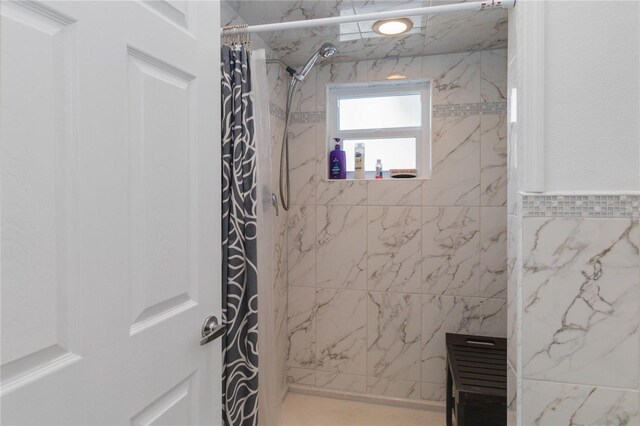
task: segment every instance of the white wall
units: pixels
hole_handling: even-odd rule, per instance
[[[549,1],[523,0],[509,13],[509,40],[508,93],[517,88],[517,120],[508,126],[508,315],[508,425],[623,424],[638,424],[640,379],[638,341],[640,273],[638,251],[638,219],[631,218],[640,197],[627,195],[640,190],[640,3],[633,1]],[[593,318],[592,303],[580,304],[588,284],[600,302],[612,307],[595,324],[589,323],[579,331],[573,326],[581,322],[574,309],[589,305],[579,316]],[[570,195],[576,192],[609,193],[606,213]],[[540,99],[544,110],[544,139],[536,137],[536,111]],[[537,142],[544,142],[544,167],[535,160]],[[541,188],[543,194],[529,195],[519,205],[517,191],[527,192]],[[539,45],[535,30],[544,27],[544,47]],[[538,188],[535,173],[543,172],[544,186]],[[542,66],[544,79],[538,83],[536,65]],[[538,52],[544,52],[544,62],[534,58]],[[564,333],[570,328],[574,334],[568,339]],[[540,87],[544,88],[544,100],[538,96]],[[595,258],[600,272],[594,273]],[[564,328],[567,317],[572,327]]]
[[[636,191],[640,189],[640,3],[634,1],[580,2],[549,1],[545,6],[545,190],[549,192],[566,191]]]

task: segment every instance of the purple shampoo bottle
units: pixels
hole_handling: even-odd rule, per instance
[[[346,179],[346,155],[345,151],[341,150],[340,143],[340,138],[334,138],[335,143],[336,141],[335,149],[330,152],[329,161],[329,179]]]

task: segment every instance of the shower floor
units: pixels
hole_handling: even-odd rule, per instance
[[[293,393],[289,393],[284,402],[280,419],[279,426],[350,426],[369,425],[410,426],[414,425],[427,426],[445,426],[445,413],[439,412],[406,408],[321,397]]]

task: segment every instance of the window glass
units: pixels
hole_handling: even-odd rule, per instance
[[[418,127],[422,125],[422,110],[420,93],[408,94],[372,97],[346,98],[339,99],[339,131],[350,130],[391,128],[402,127]]]

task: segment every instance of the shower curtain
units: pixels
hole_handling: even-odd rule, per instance
[[[279,385],[282,381],[282,373],[279,368],[279,356],[276,331],[277,324],[276,315],[274,277],[274,228],[275,212],[272,202],[273,185],[272,178],[270,112],[269,108],[270,100],[269,83],[267,74],[266,53],[264,49],[254,49],[251,53],[251,60],[250,64],[252,84],[251,97],[253,101],[256,145],[257,205],[258,242],[257,247],[259,255],[257,264],[258,276],[258,319],[259,325],[258,329],[259,371],[259,408],[258,425],[275,425],[277,422],[281,398],[281,389]]]
[[[221,51],[222,91],[222,224],[223,280],[222,287],[223,321],[228,326],[223,341],[223,387],[222,391],[223,421],[230,426],[256,425],[258,417],[258,350],[257,233],[256,148],[254,115],[251,88],[250,51],[243,44],[223,45]]]

